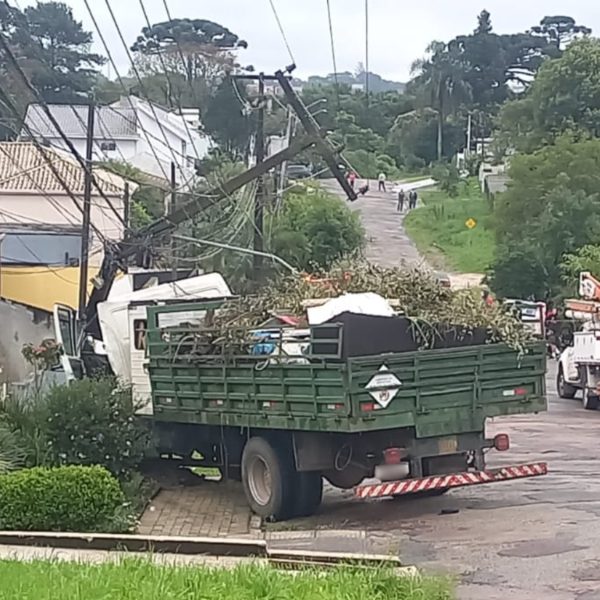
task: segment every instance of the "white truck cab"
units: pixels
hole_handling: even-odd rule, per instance
[[[117,287],[116,294],[111,293],[106,301],[98,304],[98,319],[103,341],[93,340],[95,352],[106,355],[113,372],[123,384],[131,386],[134,399],[138,405],[138,414],[152,415],[152,407],[150,381],[147,366],[146,348],[147,306],[179,300],[228,298],[233,295],[220,273],[211,273],[174,282],[157,285],[137,291],[128,291]],[[56,305],[54,311],[56,338],[64,350],[61,362],[68,382],[83,375],[80,361],[77,351],[79,347],[75,311],[67,306]],[[176,313],[165,326],[174,326],[181,322],[202,321],[206,315],[205,311],[190,313]]]

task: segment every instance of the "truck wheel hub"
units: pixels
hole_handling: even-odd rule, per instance
[[[248,468],[248,485],[251,493],[256,502],[263,506],[267,505],[271,499],[272,491],[272,482],[270,469],[265,461],[259,457],[255,457],[252,461]]]

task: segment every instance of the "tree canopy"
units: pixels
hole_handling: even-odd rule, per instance
[[[497,199],[495,209],[496,231],[498,238],[498,255],[493,271],[492,284],[497,292],[506,295],[526,296],[533,295],[540,298],[557,291],[561,285],[560,265],[565,255],[600,239],[600,139],[576,141],[569,137],[562,137],[555,144],[543,148],[535,153],[518,155],[512,159],[510,171],[511,183],[509,190]]]
[[[94,84],[98,69],[106,60],[99,55],[91,52],[92,34],[84,30],[81,22],[75,19],[71,8],[63,2],[46,2],[24,8],[23,17],[12,14],[11,18],[14,24],[11,28],[10,41],[14,48],[32,83],[45,100],[49,102],[81,102],[81,96],[89,93]]]
[[[600,135],[600,39],[587,38],[573,42],[559,59],[548,61],[543,65],[525,97],[506,104],[501,113],[501,128],[516,148],[523,150],[529,150],[550,142],[567,131],[595,136]]]

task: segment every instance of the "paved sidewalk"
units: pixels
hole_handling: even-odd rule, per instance
[[[252,514],[245,500],[241,484],[234,482],[224,483],[206,480],[192,486],[180,486],[161,490],[144,512],[137,532],[142,535],[156,535],[228,537],[262,537],[260,530],[260,520]]]

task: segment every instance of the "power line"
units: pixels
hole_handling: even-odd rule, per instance
[[[330,0],[326,0],[327,8],[328,19],[331,48],[332,59],[335,85],[337,106],[339,111],[340,105],[340,97],[337,65],[335,48],[335,44],[331,11]]]
[[[71,141],[62,129],[38,91],[33,85],[23,70],[9,46],[3,34],[0,34],[0,45],[5,53],[8,57],[11,64],[27,87],[40,104],[49,119],[71,152],[84,170],[91,169],[91,165],[86,164],[86,162],[81,156]],[[122,217],[114,207],[111,201],[104,193],[92,175],[91,177],[92,183],[98,192],[111,208],[119,220],[125,225]],[[15,116],[20,117],[16,107],[14,111]]]
[[[116,76],[121,86],[125,93],[131,108],[135,113],[136,110],[134,104],[130,97],[130,93],[125,85],[103,33],[99,26],[96,18],[90,7],[89,0],[84,0],[84,3],[89,14],[95,29],[100,39],[109,60],[115,71]],[[169,176],[163,165],[162,161],[158,156],[154,147],[146,130],[142,125],[140,120],[137,124],[144,134],[155,159],[164,176],[165,180],[169,181]]]
[[[277,24],[292,63],[293,63],[295,66],[296,62],[289,43],[275,5],[274,0],[269,0],[270,5]]]
[[[200,157],[186,119],[184,118],[181,103],[177,102],[177,106],[181,115],[186,131],[196,155],[196,159],[200,161]],[[169,95],[169,99],[171,102],[173,94],[172,93],[173,85],[168,73],[168,69],[163,56],[159,49],[157,53],[158,56],[164,71],[165,76],[171,92]],[[139,3],[149,30],[152,26],[143,0],[139,0]]]
[[[86,126],[85,122],[73,104],[68,104],[77,119],[85,130]],[[35,50],[41,63],[50,68],[47,62],[44,61],[40,49],[38,49],[37,45],[33,45]],[[108,132],[108,129],[102,120],[101,115],[101,111],[98,110],[96,115],[102,126],[104,126],[105,131]],[[115,143],[115,145],[121,156],[123,161],[125,162],[125,158],[121,151],[119,146]],[[18,0],[14,0],[14,4],[19,11],[22,11]],[[100,143],[95,140],[95,143],[100,153],[103,153]],[[32,34],[29,24],[25,19],[25,25],[30,35]],[[6,0],[6,4],[10,6],[7,0]]]
[[[105,0],[105,3],[115,27],[132,67],[132,70],[138,82],[143,95],[146,97],[154,118],[164,139],[165,144],[170,152],[174,163],[178,168],[183,179],[185,179],[186,175],[177,160],[167,136],[162,123],[157,114],[154,105],[154,103],[149,100],[149,95],[146,90],[139,71],[136,66],[117,19],[116,19],[110,0]]]
[[[189,74],[187,68],[186,61],[182,49],[176,36],[174,36],[174,40],[176,44],[183,69],[185,74]],[[191,77],[185,76],[191,91],[193,100],[198,107],[200,107],[200,103],[197,97],[196,92],[192,83]],[[163,0],[163,5],[165,9],[166,14],[169,21],[173,21],[173,19],[168,5],[167,0]]]
[[[67,222],[79,228],[82,224],[72,220],[72,215],[65,210],[56,200],[37,183],[29,171],[23,168],[0,143],[0,150],[17,169],[21,170],[24,175],[32,182],[34,186],[49,202],[55,209],[60,214],[64,217]],[[72,192],[64,180],[60,175],[52,163],[51,169],[61,185],[67,192],[71,199],[75,204],[79,211],[83,212],[82,208]],[[92,225],[94,231],[101,242],[106,243],[106,239],[103,233],[96,227]],[[44,153],[45,149],[42,148],[42,154],[46,160],[50,160]]]

